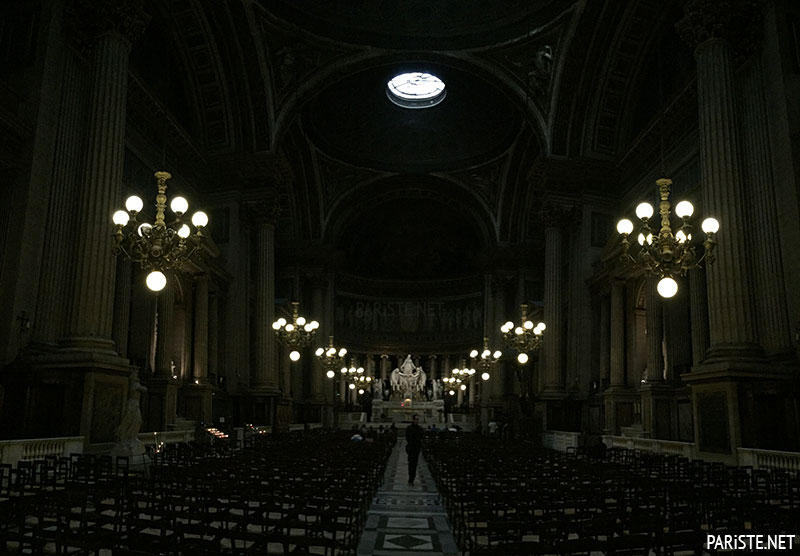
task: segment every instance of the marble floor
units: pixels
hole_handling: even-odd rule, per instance
[[[361,537],[357,552],[357,556],[409,556],[413,555],[458,556],[458,551],[444,509],[437,500],[438,494],[434,483],[424,459],[420,454],[415,485],[408,485],[407,457],[405,451],[405,439],[400,438],[388,462],[385,478],[369,509],[365,529]]]

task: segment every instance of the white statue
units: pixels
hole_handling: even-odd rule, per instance
[[[409,397],[416,393],[423,393],[426,381],[426,375],[422,368],[415,365],[409,354],[402,364],[399,369],[394,369],[391,374],[391,381],[392,391],[400,393],[404,397]]]
[[[379,378],[374,381],[373,386],[373,399],[378,400],[383,400],[383,381]]]
[[[140,408],[140,395],[148,390],[139,381],[137,369],[134,369],[129,376],[128,399],[127,403],[122,415],[120,423],[114,432],[117,440],[117,444],[113,453],[117,455],[136,455],[144,452],[144,449],[138,437],[139,432],[143,421]]]
[[[432,379],[433,396],[433,400],[437,400],[442,398],[442,384],[441,379]]]

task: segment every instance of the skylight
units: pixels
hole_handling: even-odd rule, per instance
[[[434,74],[419,72],[398,74],[387,83],[387,96],[394,103],[401,107],[413,109],[428,108],[441,102],[446,96],[445,83]]]

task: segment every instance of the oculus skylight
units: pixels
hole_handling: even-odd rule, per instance
[[[387,97],[395,104],[405,108],[416,109],[432,107],[441,102],[446,96],[445,83],[433,74],[422,72],[402,73],[392,78],[387,84]]]

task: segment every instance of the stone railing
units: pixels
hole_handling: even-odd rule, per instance
[[[651,439],[604,435],[603,441],[607,448],[626,448],[632,450],[637,450],[660,454],[681,456],[690,459],[696,459],[695,446],[693,443]]]
[[[350,429],[354,424],[357,425],[366,424],[367,421],[365,412],[340,412],[338,415],[338,429]]]
[[[583,433],[574,432],[549,430],[542,433],[542,443],[543,447],[558,451],[565,452],[571,447],[576,449],[583,444]]]
[[[146,447],[166,444],[187,443],[195,440],[195,435],[194,430],[174,430],[167,431],[140,433],[138,436],[139,441]]]
[[[796,452],[786,452],[746,448],[737,448],[738,462],[740,466],[750,466],[755,469],[780,469],[800,473],[800,453]]]
[[[289,424],[289,431],[292,432],[305,431],[306,424],[301,423]],[[308,426],[310,430],[323,428],[321,423],[309,423]]]
[[[15,465],[20,461],[42,459],[46,456],[68,456],[73,453],[84,453],[84,436],[79,437],[68,437],[37,439],[28,439],[0,441],[0,463]]]

